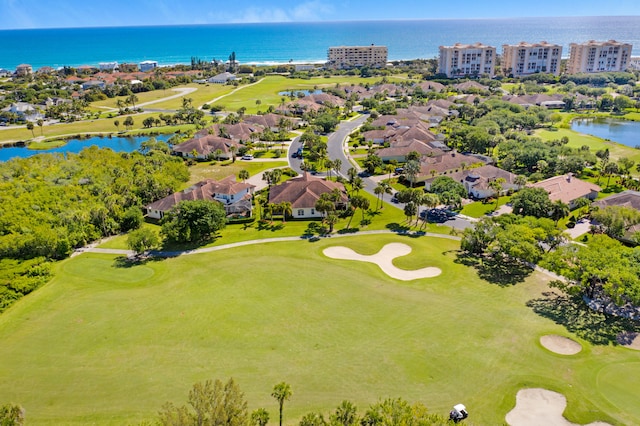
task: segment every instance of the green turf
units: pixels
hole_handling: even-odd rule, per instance
[[[273,385],[283,380],[292,385],[293,397],[285,406],[285,424],[293,424],[310,410],[331,411],[345,398],[354,402],[362,413],[367,405],[388,396],[423,402],[434,412],[446,414],[453,403],[464,402],[470,410],[474,424],[503,424],[505,414],[513,407],[517,390],[523,387],[544,387],[564,393],[568,399],[567,417],[585,424],[598,418],[623,424],[640,423],[640,413],[614,409],[629,402],[621,393],[609,394],[610,383],[637,386],[637,367],[627,376],[616,370],[598,374],[602,366],[625,366],[638,360],[639,353],[609,346],[594,346],[568,333],[563,327],[534,313],[525,303],[546,289],[545,280],[535,274],[515,286],[500,287],[481,279],[473,269],[456,262],[457,241],[432,238],[408,238],[388,234],[307,241],[270,243],[150,262],[136,266],[123,265],[115,256],[86,253],[59,263],[54,280],[17,303],[0,317],[0,400],[23,404],[29,424],[128,424],[152,418],[167,399],[182,404],[192,383],[206,379],[234,377],[248,396],[250,410],[264,406],[275,420],[278,406],[269,395]],[[404,282],[390,279],[374,264],[327,259],[321,249],[342,244],[364,254],[376,253],[388,242],[404,242],[414,249],[410,255],[395,260],[396,266],[409,269],[436,266],[444,270],[440,277]],[[569,358],[553,354],[539,346],[539,336],[552,333],[568,335],[582,343],[584,352]]]
[[[495,211],[496,203],[494,199],[493,201],[487,202],[478,201],[465,205],[461,211],[462,214],[472,217],[476,218],[480,218],[489,213]],[[498,207],[502,206],[509,202],[511,198],[510,196],[504,196],[499,199]]]

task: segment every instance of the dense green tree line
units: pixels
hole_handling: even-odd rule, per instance
[[[136,228],[142,221],[141,207],[167,195],[176,190],[180,184],[188,179],[188,170],[181,160],[153,150],[145,156],[139,153],[116,153],[110,150],[90,147],[77,154],[58,155],[46,154],[24,159],[14,159],[0,164],[0,253],[0,257],[26,259],[40,256],[57,259],[67,256],[74,247],[78,247],[101,237]]]
[[[247,401],[238,384],[231,378],[225,383],[219,380],[196,383],[190,391],[186,405],[177,406],[170,402],[165,403],[159,413],[159,424],[166,426],[217,425],[240,426],[265,426],[270,420],[268,411],[264,408],[259,408],[249,414]],[[429,413],[426,407],[420,403],[411,404],[401,398],[387,398],[371,405],[363,414],[359,414],[355,405],[349,401],[342,401],[334,411],[327,416],[319,412],[311,412],[304,415],[298,423],[301,426],[438,426],[450,425],[454,423],[441,415]],[[274,386],[271,396],[276,400],[279,410],[279,424],[282,425],[283,404],[293,395],[289,384],[283,382]]]

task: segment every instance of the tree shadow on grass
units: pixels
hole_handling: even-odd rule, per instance
[[[629,319],[607,315],[590,309],[580,297],[564,295],[550,291],[543,293],[543,297],[528,301],[527,306],[540,316],[550,319],[556,323],[563,326],[569,331],[574,333],[581,338],[595,345],[603,345],[624,343],[618,337],[640,332],[640,324],[636,323]]]
[[[461,252],[459,252],[454,262],[476,269],[479,277],[488,282],[503,287],[512,286],[525,281],[526,278],[532,274],[533,269],[519,262],[500,257],[494,257],[488,258],[476,256]]]
[[[117,268],[131,268],[135,266],[139,266],[147,264],[153,262],[157,262],[161,261],[170,256],[160,256],[149,254],[147,255],[143,255],[121,256],[115,257],[113,265]]]
[[[283,229],[283,225],[281,222],[276,224],[268,222],[264,222],[260,221],[259,223],[258,221],[257,229],[261,231],[266,230],[274,232]]]
[[[398,223],[392,222],[394,223],[387,223],[386,228],[394,232],[404,234],[409,232],[411,228],[410,227],[406,225],[402,225]]]

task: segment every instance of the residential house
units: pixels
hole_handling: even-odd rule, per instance
[[[589,182],[583,181],[575,177],[570,172],[569,174],[557,176],[535,183],[527,185],[530,187],[544,189],[549,195],[550,201],[561,201],[566,204],[572,209],[575,207],[575,201],[580,198],[586,198],[592,200],[596,198],[601,189],[599,186]]]
[[[118,62],[114,61],[112,62],[103,62],[99,63],[99,70],[103,72],[114,72],[118,70]]]
[[[202,137],[210,135],[214,135],[223,138],[229,139],[240,142],[246,142],[254,138],[259,139],[259,135],[264,131],[264,127],[256,124],[244,122],[233,124],[227,124],[217,123],[206,129],[201,130],[194,135],[196,137]]]
[[[141,72],[147,72],[152,71],[156,68],[158,67],[158,61],[147,60],[139,63],[139,68]]]
[[[220,74],[219,74],[208,79],[207,82],[217,84],[225,84],[230,81],[240,80],[239,79],[236,75],[228,72],[224,72]]]
[[[10,77],[11,73],[10,71],[6,69],[0,68],[0,78]]]
[[[421,157],[420,170],[415,182],[423,182],[436,176],[452,174],[461,171],[474,164],[479,163],[483,163],[480,159],[454,151],[436,156],[425,156]]]
[[[205,160],[213,156],[217,156],[221,159],[231,159],[240,146],[238,142],[232,140],[214,135],[208,135],[198,138],[194,138],[173,147],[172,154],[187,158],[191,158]]]
[[[106,87],[106,83],[104,81],[98,80],[92,80],[90,81],[86,81],[81,84],[81,88],[84,90],[89,90],[93,88],[96,88],[103,89]]]
[[[422,157],[438,157],[443,155],[446,153],[438,148],[432,147],[429,143],[414,139],[395,142],[387,148],[383,148],[375,151],[375,154],[384,162],[389,162],[394,161],[402,163],[407,161],[407,156],[412,152],[417,152]]]
[[[475,81],[467,81],[453,85],[453,88],[459,92],[464,93],[489,92],[489,87],[481,84]]]
[[[32,74],[33,72],[32,66],[28,64],[21,64],[16,67],[16,69],[15,73],[16,77],[24,77]]]
[[[286,202],[291,203],[293,217],[302,219],[311,218],[321,218],[323,213],[316,211],[315,206],[321,195],[327,193],[337,192],[338,196],[338,201],[336,201],[336,209],[342,209],[348,204],[348,197],[343,184],[311,176],[308,172],[304,172],[303,176],[294,178],[277,185],[272,186],[269,191],[269,202],[275,204]]]
[[[199,182],[188,188],[182,191],[174,193],[164,198],[146,206],[147,216],[154,219],[162,219],[167,212],[177,204],[182,201],[204,200],[216,202],[220,202],[224,206],[227,216],[239,216],[250,217],[252,213],[252,198],[255,186],[247,183],[240,182],[236,182],[234,176],[230,176],[220,181],[209,179]]]
[[[274,132],[279,131],[280,124],[282,120],[286,120],[290,123],[283,123],[287,125],[289,129],[297,128],[301,120],[297,118],[291,117],[286,117],[279,114],[269,113],[262,115],[249,115],[243,117],[243,122],[258,125],[264,128],[267,128]]]
[[[503,189],[501,195],[510,191],[520,189],[515,182],[517,175],[491,165],[483,165],[485,166],[476,167],[459,171],[448,175],[452,179],[462,184],[471,198],[480,199],[488,198],[496,195],[494,190],[489,186],[492,181],[501,178],[506,181],[502,184]],[[425,181],[425,186],[428,190],[434,178],[430,178]]]
[[[43,115],[39,113],[37,107],[32,104],[24,102],[17,102],[11,104],[7,107],[3,108],[2,111],[16,114],[19,118],[25,120],[34,121],[38,119],[43,118]]]
[[[610,206],[615,206],[631,208],[640,211],[640,192],[638,191],[628,190],[612,195],[594,202],[591,206],[602,208]],[[640,224],[636,224],[631,226],[625,230],[624,236],[620,239],[623,241],[636,244],[633,237],[638,232],[640,232]]]

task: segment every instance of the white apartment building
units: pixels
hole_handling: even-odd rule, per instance
[[[537,73],[547,73],[559,75],[562,50],[562,46],[543,41],[539,43],[533,43],[521,42],[516,45],[502,45],[503,49],[501,67],[505,75],[521,76],[525,76]]]
[[[141,72],[145,72],[152,71],[159,66],[157,61],[146,60],[139,63],[139,67]]]
[[[99,67],[100,71],[113,72],[117,71],[118,69],[118,62],[113,61],[115,62],[103,62],[99,63]]]
[[[612,40],[601,42],[592,40],[584,43],[570,43],[570,56],[567,65],[567,74],[626,71],[630,60],[632,49],[632,45],[628,43],[623,43]]]
[[[329,47],[328,52],[328,60],[327,65],[328,67],[341,69],[367,66],[380,68],[385,66],[387,62],[388,50],[386,46],[377,46],[373,44],[369,46],[345,46]]]
[[[491,78],[495,75],[494,67],[496,62],[496,48],[481,43],[469,44],[463,44],[457,43],[452,46],[439,46],[439,73],[446,74],[449,78],[486,75]]]

